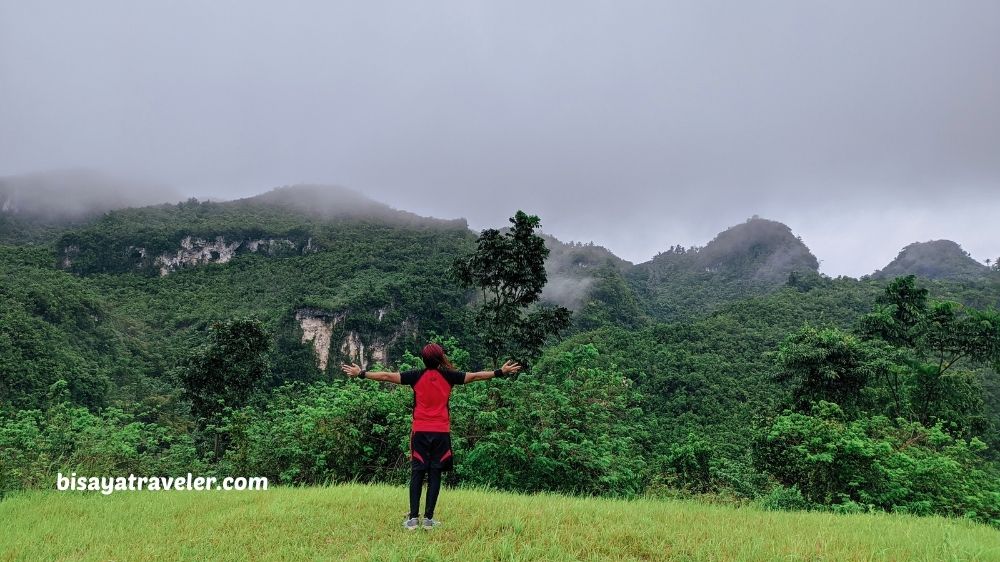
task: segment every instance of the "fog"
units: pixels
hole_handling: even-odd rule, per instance
[[[0,1],[0,175],[19,175],[55,169],[92,168],[172,187],[184,196],[235,198],[298,182],[347,186],[394,207],[441,218],[466,217],[473,228],[501,226],[518,207],[542,217],[544,230],[563,240],[593,241],[635,263],[675,244],[703,245],[718,232],[755,214],[787,223],[817,255],[823,272],[859,276],[886,265],[909,242],[945,238],[957,241],[978,260],[1000,257],[1000,71],[1000,3],[994,1],[688,2],[243,2]]]

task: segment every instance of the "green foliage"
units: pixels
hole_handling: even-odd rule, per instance
[[[585,344],[569,351],[545,355],[530,376],[494,381],[481,392],[470,392],[474,387],[460,389],[454,408],[453,430],[461,439],[462,454],[456,469],[463,482],[509,490],[528,492],[548,490],[574,493],[626,495],[638,494],[645,487],[641,427],[642,413],[631,381],[616,369],[605,369],[599,366],[597,348]]]
[[[79,279],[51,268],[52,254],[44,249],[0,246],[0,410],[42,408],[47,388],[58,380],[67,381],[72,402],[92,407],[98,407],[141,387],[147,392],[151,391],[145,380],[149,372],[148,354],[136,335],[140,325],[118,312],[99,291]]]
[[[541,306],[529,311],[529,307],[537,301],[546,282],[545,260],[549,252],[542,238],[533,232],[541,224],[538,217],[519,211],[509,220],[514,226],[506,232],[493,229],[483,230],[476,242],[477,248],[470,256],[455,260],[451,271],[462,285],[481,291],[482,300],[478,305],[475,318],[476,332],[483,344],[494,368],[498,368],[501,357],[511,357],[525,363],[536,358],[547,338],[558,333],[569,325],[570,312],[560,306]]]
[[[824,400],[837,403],[852,416],[861,411],[871,411],[875,404],[873,389],[877,381],[893,375],[893,366],[886,356],[889,352],[885,347],[861,340],[853,335],[834,328],[819,330],[807,326],[784,341],[776,355],[777,363],[782,370],[779,378],[792,386],[794,406],[801,411],[808,411],[814,402]]]
[[[957,424],[967,430],[982,431],[984,427],[981,380],[972,369],[978,366],[996,368],[1000,363],[1000,313],[993,309],[981,311],[954,302],[928,300],[928,289],[917,286],[914,276],[894,279],[886,288],[872,312],[861,318],[861,332],[867,337],[887,342],[905,353],[906,379],[899,388],[894,390],[907,404],[901,415],[911,416],[925,425],[941,420]]]
[[[181,382],[184,388],[184,397],[191,400],[193,414],[199,419],[216,420],[225,408],[242,408],[266,380],[269,373],[268,353],[271,344],[269,335],[259,320],[248,318],[241,318],[214,324],[211,329],[208,343],[195,350],[181,368]]]
[[[758,500],[757,505],[764,509],[776,511],[786,511],[807,510],[814,506],[803,495],[797,486],[787,487],[780,485],[773,488],[770,492]]]
[[[406,451],[412,395],[408,388],[380,388],[380,383],[368,380],[354,381],[337,379],[308,386],[294,385],[278,389],[262,409],[250,407],[230,412],[225,427],[230,436],[230,444],[222,463],[224,472],[236,475],[261,475],[281,484],[315,484],[332,482],[400,480],[408,466]]]
[[[549,243],[555,260],[535,231],[539,219],[518,212],[509,231],[484,231],[478,240],[462,223],[333,211],[305,192],[268,201],[181,204],[114,211],[86,224],[60,225],[55,248],[0,247],[0,488],[47,487],[56,469],[210,472],[266,475],[283,484],[402,480],[405,474],[411,391],[344,379],[335,369],[319,370],[312,340],[303,341],[302,314],[330,325],[329,365],[347,359],[343,345],[349,336],[364,343],[369,369],[404,370],[423,366],[415,352],[428,340],[440,342],[458,368],[475,371],[503,356],[538,361],[523,377],[455,388],[451,405],[459,482],[515,490],[621,495],[645,493],[755,499],[771,509],[890,510],[967,516],[996,524],[996,451],[1000,449],[1000,381],[997,376],[999,276],[949,281],[829,278],[815,271],[815,258],[783,225],[755,220],[721,235],[705,248],[674,248],[646,264],[632,267],[598,246]],[[157,256],[174,255],[186,236],[241,244],[228,263],[204,263],[158,276]],[[553,345],[551,336],[565,328],[568,312],[554,306],[556,276],[580,288],[571,338]],[[290,240],[254,253],[246,242],[261,239]],[[179,382],[186,379],[197,414],[192,415]],[[235,326],[251,315],[260,321],[223,333],[215,326]],[[385,349],[388,366],[375,366],[374,349]],[[470,285],[483,295],[469,307]],[[466,287],[447,275],[454,266]]]
[[[965,517],[1000,526],[1000,479],[982,461],[980,454],[985,446],[979,439],[964,440],[952,437],[939,424],[928,428],[916,422],[897,424],[882,416],[849,421],[837,404],[820,401],[810,414],[785,411],[759,438],[754,452],[760,467],[774,476],[783,486],[797,486],[806,500],[812,504],[840,506],[849,509],[878,509],[919,514],[935,513]]]
[[[705,440],[691,431],[683,442],[668,444],[666,453],[660,457],[661,463],[658,472],[666,477],[666,482],[670,487],[696,493],[706,493],[714,490],[712,468],[712,458],[715,452],[712,446]]]
[[[98,414],[66,402],[60,402],[45,411],[35,410],[22,410],[0,419],[0,497],[5,492],[26,488],[54,488],[57,472],[67,476],[73,472],[85,476],[170,475],[192,472],[207,474],[207,469],[198,456],[193,438],[190,434],[166,425],[139,421],[131,414],[111,407]],[[66,384],[63,380],[54,390],[58,396],[60,387],[65,391]]]
[[[595,273],[594,282],[581,308],[575,315],[576,328],[583,331],[597,329],[604,326],[618,326],[635,329],[645,325],[650,321],[638,299],[620,272],[616,268],[604,267]]]

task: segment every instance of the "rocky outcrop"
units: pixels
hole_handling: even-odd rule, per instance
[[[301,342],[306,343],[311,341],[318,361],[319,370],[325,371],[328,363],[333,331],[336,325],[342,322],[346,317],[346,313],[332,313],[312,308],[306,308],[296,311],[295,317],[303,332]]]
[[[61,262],[61,266],[68,269],[72,266],[73,260],[78,256],[79,252],[79,246],[75,245],[70,245],[63,248],[63,256]]]
[[[180,247],[174,254],[165,253],[157,257],[153,263],[159,267],[161,277],[182,266],[192,266],[207,263],[226,263],[232,259],[242,242],[226,243],[224,237],[218,235],[212,243],[202,239],[188,236],[181,240]]]
[[[213,241],[187,236],[181,240],[180,247],[176,252],[162,254],[156,257],[153,263],[159,270],[162,277],[179,268],[210,263],[227,263],[241,250],[252,252],[261,252],[271,255],[294,253],[296,249],[296,243],[287,239],[264,239],[228,241],[222,236],[217,236]],[[130,246],[127,251],[138,251],[144,259],[147,249]],[[311,237],[302,252],[314,251]]]
[[[340,348],[341,354],[347,357],[349,361],[358,363],[363,368],[367,368],[367,363],[365,353],[365,346],[358,333],[354,331],[350,331],[344,339]]]
[[[372,363],[388,364],[388,349],[398,338],[401,332],[397,332],[388,338],[372,337],[367,347],[357,331],[349,331],[342,342],[340,352],[350,361],[358,364],[363,368],[367,368]]]
[[[353,329],[345,331],[343,325],[348,315],[347,311],[332,312],[316,308],[302,308],[295,311],[295,318],[302,331],[301,342],[306,343],[311,342],[320,370],[325,371],[330,361],[330,354],[335,334],[342,335],[337,348],[341,357],[368,369],[373,363],[389,365],[389,349],[402,337],[416,334],[416,325],[410,320],[403,321],[399,327],[388,331],[378,330],[374,334]],[[372,314],[380,323],[392,308],[388,306],[364,313]]]

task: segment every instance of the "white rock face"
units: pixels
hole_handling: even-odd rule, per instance
[[[367,368],[367,361],[365,357],[365,347],[358,333],[354,331],[350,331],[344,340],[341,346],[341,353],[347,356],[349,361],[359,364],[363,370]]]
[[[65,247],[63,251],[62,267],[67,268],[71,267],[72,263],[72,256],[77,255],[79,251],[79,247],[76,245],[70,245]]]
[[[245,246],[251,252],[263,251],[270,254],[283,250],[294,250],[295,242],[285,239],[272,239],[240,240],[227,243],[223,236],[218,236],[211,242],[201,238],[194,238],[187,236],[181,242],[181,247],[174,254],[166,253],[156,257],[153,264],[159,267],[161,277],[181,267],[210,263],[226,263],[234,257],[238,248]],[[139,248],[141,253],[145,258],[145,248]]]
[[[180,267],[197,265],[205,263],[226,263],[231,260],[242,241],[227,244],[222,236],[217,236],[214,242],[209,242],[203,239],[188,236],[181,240],[181,248],[173,255],[165,253],[157,257],[154,264],[159,266],[161,277]]]
[[[299,323],[303,333],[301,341],[304,343],[312,341],[314,350],[318,360],[319,370],[325,371],[328,363],[332,332],[335,326],[344,320],[346,313],[339,313],[333,314],[315,309],[303,309],[296,312],[295,318]]]
[[[388,336],[374,336],[367,343],[362,339],[361,334],[353,330],[347,332],[340,344],[339,350],[348,362],[355,363],[366,369],[374,362],[388,365],[388,349],[402,336],[416,332],[416,327],[411,321],[404,321],[397,331]],[[312,342],[320,370],[325,371],[329,361],[333,329],[347,318],[347,312],[334,313],[312,308],[305,308],[297,311],[295,317],[303,331],[302,342]],[[374,313],[381,318],[389,308],[381,308]]]
[[[295,243],[290,240],[284,239],[260,239],[247,242],[247,248],[252,252],[256,252],[262,249],[268,253],[273,253],[282,249],[294,249]]]
[[[386,365],[388,364],[388,358],[387,351],[388,345],[384,342],[380,341],[376,341],[371,344],[371,353],[373,361]]]

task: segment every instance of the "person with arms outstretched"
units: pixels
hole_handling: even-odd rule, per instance
[[[421,350],[421,358],[426,368],[401,372],[368,372],[355,364],[343,364],[342,369],[345,375],[411,386],[414,393],[413,416],[410,443],[411,473],[409,514],[403,524],[406,529],[415,531],[420,525],[419,503],[425,475],[428,485],[423,523],[424,529],[431,529],[440,522],[433,518],[441,482],[441,472],[451,470],[454,458],[451,450],[449,404],[452,386],[520,372],[521,367],[517,362],[506,361],[501,368],[494,371],[468,372],[457,371],[446,356],[442,347],[435,343],[429,343]]]

